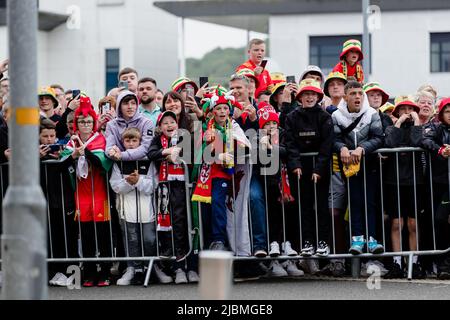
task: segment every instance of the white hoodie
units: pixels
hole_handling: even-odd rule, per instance
[[[155,177],[157,177],[157,172],[153,162],[152,164],[151,162],[147,175],[140,175],[140,178],[137,184],[133,186],[128,183],[125,179],[128,176],[122,175],[118,165],[114,163],[110,184],[112,188],[117,194],[116,205],[120,218],[125,220],[130,223],[150,223],[155,221],[155,214],[153,202],[154,197],[153,197],[157,184]]]

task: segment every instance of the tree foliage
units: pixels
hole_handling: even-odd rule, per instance
[[[210,81],[210,86],[220,84],[223,86],[228,87],[228,81],[230,77],[234,72],[237,67],[246,61],[246,47],[238,48],[227,48],[223,49],[219,47],[206,54],[202,59],[188,58],[186,61],[187,76],[197,82],[199,77],[204,76],[208,76]]]

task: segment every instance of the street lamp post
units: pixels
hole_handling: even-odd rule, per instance
[[[9,123],[9,145],[12,151],[12,156],[9,166],[10,185],[3,204],[2,266],[4,273],[4,281],[2,291],[3,299],[14,300],[47,299],[46,234],[45,198],[40,186],[38,137],[39,115],[39,110],[37,106],[37,41],[38,19],[38,5],[36,0],[7,0],[7,13],[10,61],[9,66],[11,101],[11,117]]]

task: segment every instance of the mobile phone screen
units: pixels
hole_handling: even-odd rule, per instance
[[[266,68],[268,61],[266,60],[264,60],[262,61],[260,66],[264,69]]]
[[[62,145],[58,144],[51,144],[53,145],[48,145],[48,146],[50,149],[52,153],[60,151],[62,147]]]
[[[109,111],[110,111],[110,103],[107,103],[103,104],[102,108],[101,113],[105,113]]]
[[[200,85],[200,87],[202,87],[209,82],[209,81],[208,77],[200,77],[199,81]]]
[[[128,82],[126,81],[120,81],[118,86],[120,87],[118,88],[123,88],[127,90],[129,89]]]
[[[74,99],[81,94],[81,90],[77,89],[73,90],[72,91],[72,95]]]
[[[296,81],[295,76],[289,76],[286,78],[287,82],[288,83],[296,83]]]

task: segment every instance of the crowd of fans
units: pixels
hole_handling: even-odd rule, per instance
[[[299,79],[279,73],[270,73],[266,66],[264,41],[256,39],[248,43],[249,60],[236,68],[227,88],[208,83],[199,84],[185,77],[175,80],[167,94],[158,89],[157,80],[140,76],[132,67],[121,70],[118,77],[118,87],[113,89],[95,105],[85,92],[56,85],[41,88],[38,93],[41,118],[39,141],[42,164],[41,184],[48,201],[49,237],[49,256],[56,258],[127,256],[131,257],[154,256],[175,258],[153,265],[154,276],[162,283],[198,282],[198,250],[232,250],[237,255],[253,255],[258,258],[284,257],[266,262],[241,264],[238,269],[241,273],[273,276],[302,276],[305,272],[343,276],[349,271],[344,259],[293,259],[288,257],[327,257],[331,253],[349,253],[353,254],[445,249],[449,247],[449,216],[450,98],[439,97],[432,85],[424,85],[413,95],[398,96],[392,103],[386,90],[377,82],[364,83],[361,43],[353,39],[344,43],[343,50],[333,71],[326,77],[318,66],[308,66]],[[147,266],[139,261],[129,261],[126,266],[87,262],[83,263],[83,286],[110,286],[113,276],[118,276],[117,285],[141,284]],[[2,112],[0,131],[0,157],[4,164],[11,158],[11,151],[8,147],[9,84],[6,76],[8,61],[0,63],[0,105]],[[450,279],[450,258],[446,255],[425,259],[413,258],[413,278],[423,278],[435,271],[440,279]],[[405,278],[405,262],[400,255],[389,261],[385,258],[364,260],[362,274],[374,263],[386,278]],[[65,275],[67,265],[49,264],[50,285],[67,285],[72,280]],[[425,150],[379,154],[378,149],[418,147]],[[248,214],[250,223],[231,221],[230,211],[237,214]],[[201,244],[187,228],[192,218],[194,231],[201,225]],[[241,171],[241,154],[259,156],[243,163],[249,171]],[[249,213],[244,205],[236,200],[242,192],[248,200]],[[195,182],[195,187],[186,199],[186,182]],[[252,130],[258,134],[251,140],[247,133]],[[260,154],[266,155],[270,162],[261,161]],[[436,244],[434,249],[432,228],[435,228]],[[277,168],[268,173],[268,168],[275,163]],[[245,230],[234,240],[236,230]],[[243,183],[243,175],[247,175],[248,184]]]

